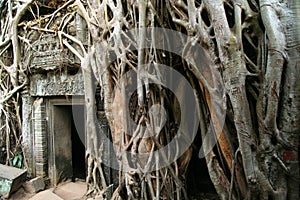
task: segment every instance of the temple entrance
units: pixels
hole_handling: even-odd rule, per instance
[[[75,181],[79,179],[85,180],[86,174],[85,149],[85,112],[84,105],[72,105],[67,103],[65,104],[54,104],[50,106],[52,114],[51,117],[52,126],[50,133],[50,140],[52,143],[49,149],[50,153],[49,162],[54,162],[49,165],[49,176],[54,186],[62,182],[70,180]],[[75,108],[76,112],[73,112]]]

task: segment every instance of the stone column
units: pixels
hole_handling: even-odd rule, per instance
[[[46,177],[47,175],[48,168],[47,149],[47,129],[46,112],[46,108],[45,103],[42,98],[40,98],[34,101],[34,154],[35,168],[36,176]]]
[[[32,113],[33,105],[33,101],[34,99],[28,94],[28,90],[26,88],[22,93],[21,95],[22,99],[22,143],[24,150],[25,157],[28,169],[28,176],[31,177],[35,176],[34,171],[34,164],[33,145],[33,130],[32,126],[33,112]]]

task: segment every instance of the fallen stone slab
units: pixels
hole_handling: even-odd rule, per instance
[[[23,184],[24,189],[28,192],[33,193],[37,193],[45,189],[45,183],[42,177],[37,177],[35,178],[34,178],[27,182]]]
[[[13,167],[0,164],[0,196],[3,196],[4,198],[8,198],[10,194],[16,191],[21,187],[23,183],[26,179],[27,174],[27,170],[20,169]]]
[[[65,200],[55,194],[50,190],[46,190],[41,192],[40,192],[35,195],[31,198],[28,200]]]

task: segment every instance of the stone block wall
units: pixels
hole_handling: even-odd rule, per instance
[[[48,164],[47,166],[48,161],[47,159],[48,155],[47,148],[47,130],[46,111],[46,107],[43,98],[39,98],[41,99],[37,99],[34,103],[34,120],[33,124],[34,128],[34,149],[35,169],[35,175],[38,176],[45,177],[47,176],[47,172]]]

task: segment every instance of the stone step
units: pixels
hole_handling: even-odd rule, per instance
[[[36,194],[36,195],[29,199],[30,200],[65,200],[63,199],[57,195],[55,194],[50,190],[46,190],[41,192],[40,192]]]
[[[61,185],[58,186],[53,192],[57,195],[64,199],[65,200],[84,199],[83,198],[85,195],[87,190],[87,186],[85,182],[68,182],[70,183],[65,183]]]

